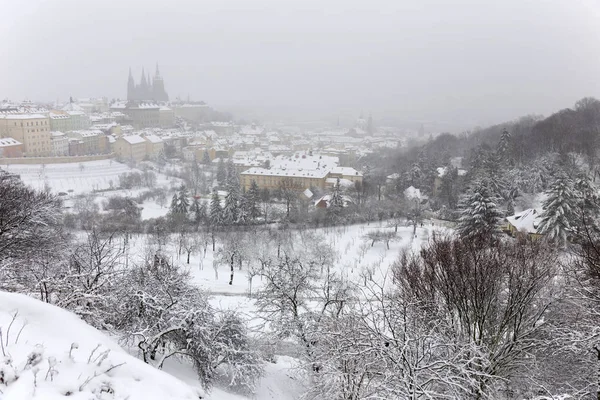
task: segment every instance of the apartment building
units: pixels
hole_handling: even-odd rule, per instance
[[[143,160],[146,156],[146,140],[142,137],[138,135],[128,135],[117,138],[113,145],[113,147],[115,154],[125,160],[139,161]]]
[[[49,118],[41,114],[4,114],[0,116],[0,137],[5,138],[11,137],[24,145],[22,149],[24,156],[31,157],[48,156],[52,155],[53,151],[51,142],[50,125]]]

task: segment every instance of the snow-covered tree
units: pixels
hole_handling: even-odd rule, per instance
[[[194,199],[192,205],[192,211],[194,214],[194,221],[196,224],[198,226],[207,219],[207,208],[205,203],[200,201],[197,197],[194,197]]]
[[[212,227],[217,227],[223,223],[222,209],[220,199],[217,191],[215,190],[212,195],[210,205],[209,216],[208,214],[209,221]]]
[[[232,225],[238,223],[239,212],[238,195],[236,190],[230,190],[227,194],[225,198],[225,204],[223,208],[222,217],[223,223],[226,225]]]
[[[551,240],[556,241],[562,245],[566,244],[567,238],[572,232],[577,218],[577,204],[578,200],[574,188],[573,181],[565,175],[560,174],[555,180],[549,189],[546,193],[547,197],[543,204],[543,210],[538,228],[538,232],[545,235]]]
[[[172,214],[187,215],[189,208],[190,204],[189,197],[189,193],[186,187],[182,185],[179,190],[177,194],[174,195],[171,203],[171,207],[170,211]]]
[[[497,154],[500,162],[505,163],[509,163],[512,157],[510,153],[511,139],[511,135],[508,130],[504,128],[501,135],[497,148]]]
[[[111,321],[113,325],[123,332],[130,344],[137,345],[144,361],[161,369],[166,360],[172,357],[185,357],[193,362],[200,382],[208,390],[221,370],[235,384],[242,386],[246,389],[252,389],[262,372],[261,362],[257,352],[251,348],[244,323],[235,312],[222,312],[211,307],[207,295],[191,284],[189,274],[168,262],[166,258],[159,254],[149,254],[144,265],[130,269],[127,276],[128,285],[123,285],[116,294],[118,301]]]
[[[474,183],[470,191],[462,201],[461,206],[461,215],[457,229],[460,236],[465,237],[487,237],[495,235],[499,232],[499,223],[502,216],[496,205],[496,200],[492,194],[485,180],[479,180]]]
[[[203,153],[202,164],[207,165],[209,165],[211,161],[210,156],[207,149],[205,149],[205,151]]]
[[[225,185],[226,179],[227,176],[224,162],[222,157],[220,157],[217,166],[217,172],[216,176],[219,187]]]
[[[259,189],[257,184],[255,180],[252,180],[250,187],[244,196],[247,198],[248,215],[251,220],[254,220],[259,217],[261,213],[260,210],[260,204],[261,198]]]

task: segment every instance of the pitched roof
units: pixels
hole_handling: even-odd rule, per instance
[[[523,211],[512,216],[506,217],[506,220],[518,231],[525,231],[530,234],[536,234],[538,233],[537,229],[541,220],[542,209],[528,209]]]

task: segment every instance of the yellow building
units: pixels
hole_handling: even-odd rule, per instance
[[[164,148],[164,141],[159,137],[155,135],[145,135],[144,137],[146,145],[146,157],[153,159],[157,158],[160,153]]]
[[[244,190],[248,190],[253,180],[255,181],[260,189],[265,189],[273,190],[284,186],[301,191],[311,187],[325,188],[325,184],[329,171],[322,170],[320,171],[310,170],[306,171],[302,170],[289,170],[281,168],[273,168],[269,169],[263,168],[250,168],[240,174],[240,183]]]
[[[125,160],[139,161],[143,160],[146,156],[146,140],[138,135],[127,135],[116,139],[113,147],[115,154]]]
[[[6,114],[0,116],[0,137],[11,137],[23,144],[23,151],[25,156],[32,157],[49,156],[53,154],[53,147],[51,141],[49,117],[39,114]]]

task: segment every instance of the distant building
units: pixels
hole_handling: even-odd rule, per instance
[[[164,141],[159,137],[155,135],[146,135],[144,137],[146,144],[146,155],[148,158],[155,159],[160,153],[164,148]]]
[[[164,81],[160,73],[158,65],[157,64],[154,79],[151,79],[149,73],[147,77],[143,68],[142,70],[142,74],[139,85],[135,83],[131,70],[129,70],[129,75],[127,89],[127,101],[138,101],[147,102],[151,101],[156,102],[165,102],[169,100],[169,96],[165,90]]]
[[[2,138],[0,141],[0,157],[5,158],[15,158],[22,157],[23,153],[23,145],[18,141],[12,138]]]
[[[5,138],[12,138],[23,144],[22,150],[25,156],[34,157],[47,156],[52,155],[53,151],[51,143],[50,127],[49,118],[41,114],[0,114],[0,137]]]
[[[175,126],[175,115],[174,111],[170,108],[165,106],[161,106],[159,109],[159,126],[162,128],[171,128]]]
[[[153,103],[131,102],[119,102],[111,104],[111,111],[118,111],[128,116],[126,121],[132,125],[134,129],[140,130],[142,129],[160,127],[160,106]]]
[[[338,177],[346,187],[357,182],[362,182],[363,175],[353,168],[345,167],[338,167],[338,157],[329,157],[309,152],[297,152],[291,156],[279,156],[270,161],[270,168],[251,167],[240,174],[240,180],[242,186],[246,191],[254,180],[261,189],[276,189],[283,185],[289,186],[300,192],[308,188],[313,187],[324,189],[328,185],[336,184]]]
[[[51,140],[53,151],[53,156],[69,156],[69,138],[62,132],[51,132]]]
[[[83,154],[76,154],[79,155],[83,155],[104,154],[109,152],[108,140],[106,136],[101,130],[96,129],[92,130],[80,130],[68,132],[67,136],[71,138],[76,139],[83,142]]]
[[[146,156],[146,140],[142,137],[138,135],[128,135],[117,138],[113,146],[114,151],[117,155],[125,160],[139,161],[143,160]]]

